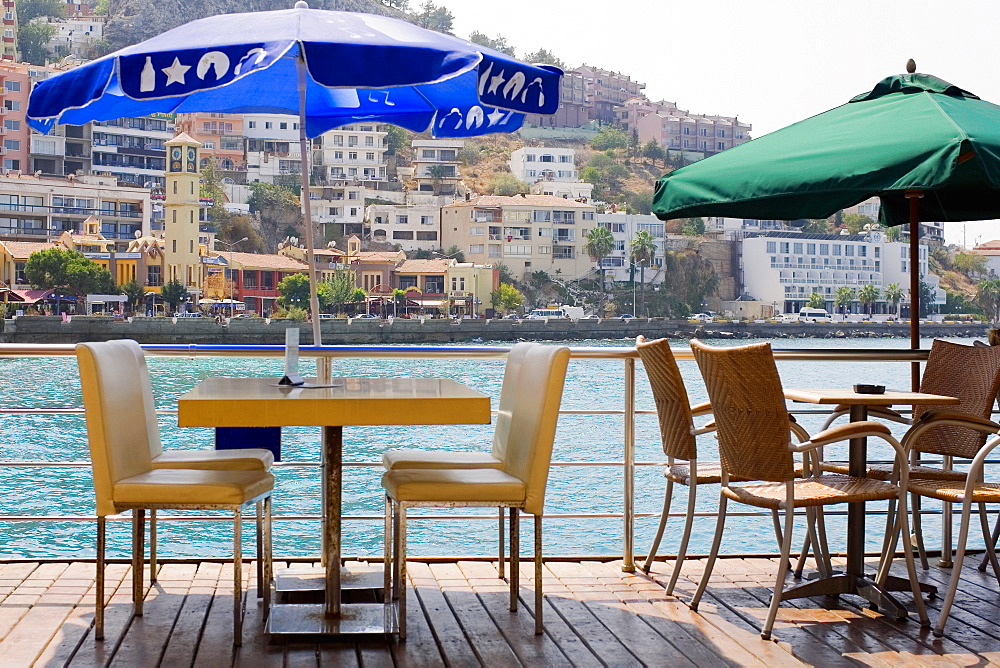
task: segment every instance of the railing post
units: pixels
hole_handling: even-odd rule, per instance
[[[624,417],[624,461],[623,472],[624,494],[623,559],[622,571],[627,572],[635,572],[634,555],[634,485],[635,463],[635,371],[636,361],[632,357],[624,359],[625,398]]]

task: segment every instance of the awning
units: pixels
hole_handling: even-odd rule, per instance
[[[414,299],[410,301],[413,301],[418,305],[422,307],[438,308],[445,307],[447,303],[447,300],[435,299]]]

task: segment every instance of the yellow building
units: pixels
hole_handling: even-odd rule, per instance
[[[203,277],[199,231],[200,188],[199,155],[200,143],[182,132],[165,143],[168,155],[167,161],[164,236],[165,281],[176,280],[183,284],[196,302],[202,293]]]

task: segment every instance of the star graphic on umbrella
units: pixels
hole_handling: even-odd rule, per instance
[[[492,112],[486,116],[489,120],[489,125],[492,126],[496,124],[502,120],[505,114],[498,108],[494,108]]]
[[[162,70],[167,76],[166,86],[175,83],[185,84],[185,73],[192,68],[181,64],[178,58],[175,57],[173,64],[167,68],[162,68]]]
[[[495,76],[491,77],[490,82],[487,93],[493,94],[497,92],[499,85],[505,82],[504,73],[501,69],[501,72]]]

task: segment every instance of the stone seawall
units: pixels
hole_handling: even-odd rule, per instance
[[[617,319],[573,321],[565,320],[447,320],[443,319],[413,320],[324,320],[321,324],[324,344],[362,344],[469,343],[480,339],[492,341],[615,339],[630,340],[641,334],[649,338],[842,338],[909,337],[909,324],[903,323],[701,323],[673,320],[636,318],[626,321]],[[303,345],[311,344],[310,324],[283,320],[233,319],[227,324],[218,324],[212,319],[135,318],[132,322],[116,321],[106,317],[74,317],[67,323],[57,317],[23,316],[6,320],[0,341],[19,344],[68,343],[125,338],[132,338],[142,343],[183,344],[187,343],[244,345],[263,344],[282,345],[285,339],[284,330],[289,327],[300,327]],[[928,337],[986,337],[987,325],[980,323],[926,323],[921,325],[921,335]]]

